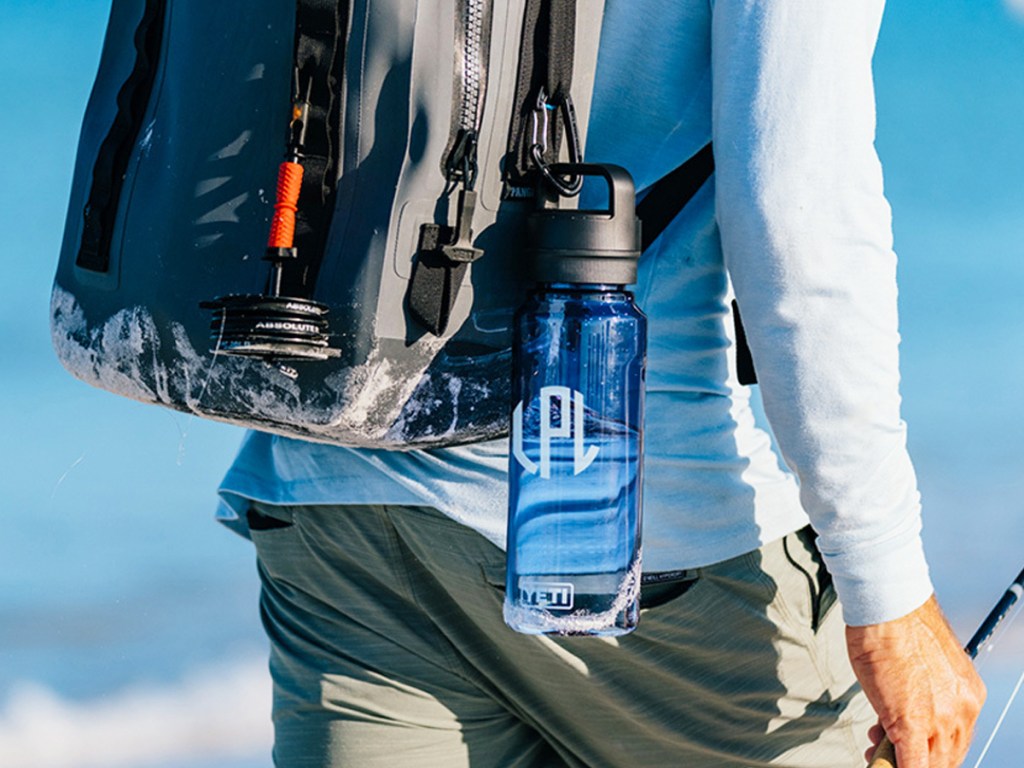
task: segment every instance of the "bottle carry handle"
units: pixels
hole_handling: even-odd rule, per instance
[[[618,216],[635,217],[635,188],[633,178],[625,168],[614,164],[592,163],[558,163],[548,166],[550,171],[560,177],[601,177],[606,181],[608,188],[608,210],[579,210],[580,213],[589,215],[604,214],[611,218]],[[557,198],[550,195],[550,189],[542,180],[541,187],[547,194],[538,194],[537,199],[545,209],[548,203],[557,203]]]

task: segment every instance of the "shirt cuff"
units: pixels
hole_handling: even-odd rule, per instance
[[[839,554],[823,553],[825,564],[832,575],[847,626],[861,626],[880,623],[903,617],[922,605],[934,593],[920,535],[920,520],[912,530],[882,542]]]

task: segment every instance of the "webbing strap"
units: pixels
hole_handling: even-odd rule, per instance
[[[292,100],[307,98],[310,105],[302,162],[304,172],[296,220],[295,243],[298,263],[284,272],[281,290],[285,295],[309,295],[320,266],[333,210],[333,201],[339,157],[334,138],[340,121],[340,89],[349,11],[349,0],[297,0],[295,35],[295,80]],[[282,133],[282,151],[286,145]]]
[[[310,116],[307,129],[304,167],[311,189],[317,196],[317,200],[322,203],[335,185],[327,177],[327,163],[332,157],[332,111],[337,97],[336,62],[347,3],[339,0],[297,0],[296,5],[296,37],[295,44],[296,96],[309,96]]]
[[[469,262],[453,262],[442,251],[443,246],[451,237],[450,228],[428,223],[421,230],[419,249],[407,295],[408,306],[411,314],[422,326],[435,335],[441,335],[446,329],[461,285],[469,266]]]
[[[76,266],[93,271],[106,273],[109,269],[112,235],[121,193],[129,162],[140,132],[154,82],[162,48],[166,6],[166,0],[147,0],[134,36],[136,55],[134,67],[117,94],[117,111],[110,129],[100,147],[94,167],[91,189],[83,213],[83,232],[79,251],[76,258]]]
[[[541,34],[546,29],[546,39],[540,53],[541,59],[546,64],[546,89],[551,102],[558,103],[571,93],[575,47],[576,15],[576,0],[543,0],[547,5],[548,25],[541,25]]]
[[[713,148],[710,142],[680,166],[657,181],[636,208],[637,216],[642,220],[642,249],[646,251],[707,181],[714,170]],[[735,352],[739,382],[746,385],[755,384],[757,380],[752,358],[740,316],[738,305],[735,300],[731,303],[735,326],[736,344]]]
[[[646,251],[670,223],[683,209],[705,183],[714,171],[713,144],[709,143],[681,165],[657,181],[636,207],[636,215],[642,220],[642,250]]]
[[[557,109],[570,94],[575,56],[576,0],[527,0],[525,11],[513,116],[508,143],[509,156],[505,167],[506,197],[528,196],[534,185],[537,166],[532,153],[533,141],[538,138],[543,146],[542,159],[548,165],[558,162],[565,119],[563,110]],[[552,105],[546,127],[536,137],[534,124],[544,107],[538,105],[538,98],[542,93],[546,104]]]
[[[736,343],[735,354],[736,358],[738,379],[740,384],[748,385],[757,384],[757,377],[740,314],[738,303],[733,299],[732,308],[735,327]]]

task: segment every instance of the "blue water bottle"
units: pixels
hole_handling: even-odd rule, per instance
[[[642,430],[647,321],[624,286],[635,283],[641,242],[632,177],[618,166],[581,164],[560,167],[577,175],[602,177],[608,187],[608,210],[589,211],[541,207],[529,217],[530,255],[537,285],[515,317],[513,349],[513,385],[505,621],[515,631],[534,634],[615,636],[631,632],[638,622],[641,555]]]

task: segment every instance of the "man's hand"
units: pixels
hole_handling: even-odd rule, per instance
[[[961,765],[969,748],[975,722],[985,698],[985,687],[945,619],[934,596],[922,606],[906,616],[890,622],[846,629],[848,652],[855,672],[870,702],[879,716],[882,728],[894,745],[899,768],[955,768]],[[882,738],[882,730],[876,727],[869,734],[875,745]]]

